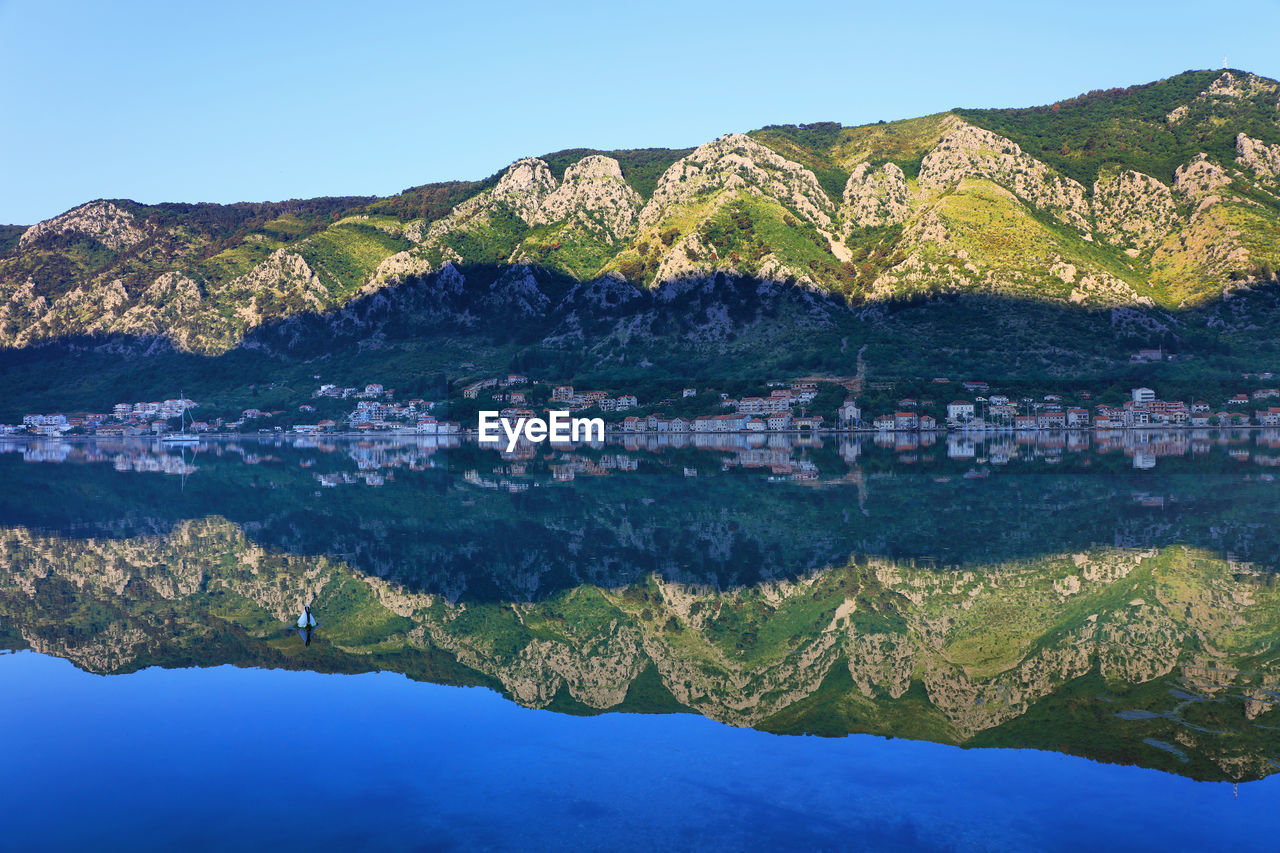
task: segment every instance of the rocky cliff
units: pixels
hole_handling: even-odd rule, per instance
[[[1280,264],[1280,125],[1275,82],[1238,72],[1190,72],[1169,80],[1022,111],[966,111],[869,127],[791,126],[728,134],[686,153],[585,151],[519,160],[485,182],[418,188],[394,199],[315,200],[268,207],[147,206],[125,201],[95,201],[27,229],[0,261],[0,346],[20,347],[75,334],[162,335],[180,349],[214,354],[234,347],[255,329],[299,314],[336,312],[360,298],[438,273],[447,266],[496,265],[542,269],[588,286],[618,278],[647,289],[724,274],[817,290],[855,307],[912,297],[973,293],[1091,308],[1184,309],[1273,277]]]

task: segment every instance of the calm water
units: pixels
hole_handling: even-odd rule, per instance
[[[182,452],[135,441],[0,443],[0,632],[0,704],[6,849],[198,849],[745,849],[1275,849],[1280,748],[1280,482],[1280,435],[1250,431],[964,440],[639,439],[583,448],[524,447],[509,455],[455,441],[220,441]],[[308,637],[292,625],[309,601],[320,623]]]

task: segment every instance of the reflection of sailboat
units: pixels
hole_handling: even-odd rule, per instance
[[[304,640],[304,645],[309,646],[312,638],[313,629],[318,625],[317,621],[311,612],[309,605],[304,605],[304,608],[297,621],[297,626],[299,634]]]
[[[179,433],[170,433],[163,436],[161,440],[164,444],[171,445],[187,446],[199,444],[199,437],[192,433],[186,432],[186,407],[183,403],[181,411],[181,424]],[[181,391],[179,397],[180,402],[186,399]]]

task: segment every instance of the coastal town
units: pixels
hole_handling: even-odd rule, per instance
[[[359,485],[378,487],[394,483],[398,475],[442,469],[456,471],[466,483],[486,489],[522,491],[539,482],[563,483],[585,478],[665,473],[688,478],[739,472],[760,475],[771,481],[822,482],[871,479],[911,471],[937,478],[983,479],[1004,469],[1085,470],[1152,470],[1164,459],[1193,471],[1216,455],[1253,468],[1261,479],[1271,481],[1280,465],[1280,428],[1158,428],[1104,431],[927,432],[749,433],[612,433],[603,440],[567,446],[552,446],[523,441],[509,451],[497,445],[495,455],[477,457],[465,451],[465,436],[379,433],[350,437],[284,433],[232,435],[201,444],[194,453],[180,454],[147,436],[15,437],[0,443],[0,458],[17,456],[27,463],[109,464],[117,473],[188,475],[220,459],[251,466],[297,465],[318,489]],[[346,465],[325,460],[346,459]]]
[[[195,470],[189,460],[151,448],[175,430],[190,431],[217,453],[238,453],[248,465],[271,462],[261,443],[286,441],[295,448],[344,453],[356,462],[356,471],[315,471],[318,486],[380,485],[394,478],[393,469],[426,470],[437,452],[458,448],[477,437],[475,414],[495,412],[514,423],[559,410],[606,422],[605,441],[569,442],[548,450],[527,439],[496,445],[502,464],[492,472],[471,471],[466,481],[487,487],[527,488],[526,474],[542,467],[556,482],[639,470],[638,455],[700,451],[714,454],[719,470],[762,470],[777,480],[817,481],[823,474],[809,454],[835,454],[843,465],[855,465],[866,450],[891,451],[897,464],[928,466],[942,460],[974,465],[968,477],[1022,460],[1055,465],[1077,453],[1123,454],[1133,469],[1150,469],[1163,457],[1193,458],[1219,447],[1233,458],[1270,468],[1280,464],[1280,388],[1270,387],[1271,374],[1247,375],[1240,387],[1205,394],[1208,400],[1165,400],[1148,386],[1099,391],[1109,402],[1096,401],[1092,390],[1032,393],[993,388],[986,382],[934,380],[913,386],[931,393],[897,397],[891,383],[868,383],[862,404],[891,410],[868,418],[849,384],[820,379],[723,383],[719,385],[643,384],[606,390],[535,380],[513,373],[440,388],[437,394],[400,399],[395,388],[377,382],[360,385],[317,384],[290,410],[265,406],[221,411],[200,419],[201,404],[184,396],[152,402],[120,402],[104,413],[66,412],[27,415],[21,424],[0,425],[1,452],[21,452],[25,461],[110,460],[119,471],[188,474]],[[684,476],[698,476],[700,466],[680,463]],[[76,437],[90,438],[95,443],[77,450]]]
[[[1204,399],[1164,399],[1150,386],[1128,388],[1123,399],[1096,400],[1088,389],[1031,394],[993,388],[985,381],[932,380],[923,393],[894,398],[891,383],[873,384],[860,400],[856,383],[817,379],[724,384],[732,388],[682,386],[634,388],[584,389],[569,384],[535,381],[520,373],[476,380],[455,389],[441,387],[438,394],[399,399],[394,389],[375,382],[353,387],[324,382],[290,408],[263,406],[203,413],[200,403],[185,397],[146,402],[120,402],[103,412],[78,411],[24,414],[21,423],[0,424],[0,435],[164,436],[179,431],[203,435],[259,433],[330,434],[406,433],[447,436],[471,434],[478,410],[495,411],[513,423],[555,410],[602,418],[609,433],[798,433],[831,432],[919,433],[949,432],[978,433],[1135,430],[1155,428],[1280,427],[1280,388],[1265,385],[1271,374],[1249,374],[1238,390],[1204,394]]]

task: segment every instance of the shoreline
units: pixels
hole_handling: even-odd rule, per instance
[[[1280,430],[1280,426],[1246,425],[1218,426],[1196,426],[1172,424],[1125,427],[1085,427],[1020,429],[1009,427],[981,429],[938,428],[933,430],[854,428],[840,429],[784,430],[659,431],[655,430],[606,431],[605,439],[615,438],[665,436],[696,437],[735,436],[778,436],[799,437],[812,436],[943,435],[979,438],[999,436],[1104,433],[1135,433],[1209,431],[1245,431]],[[435,433],[389,430],[362,432],[341,431],[317,433],[301,433],[285,430],[278,432],[228,433],[212,432],[196,434],[201,441],[290,438],[359,439],[386,438],[451,439],[477,441],[478,430],[469,429],[451,433]],[[91,433],[56,435],[16,433],[0,435],[0,441],[43,439],[47,440],[70,441],[93,439],[116,439],[146,442],[162,442],[162,435],[99,435]]]

